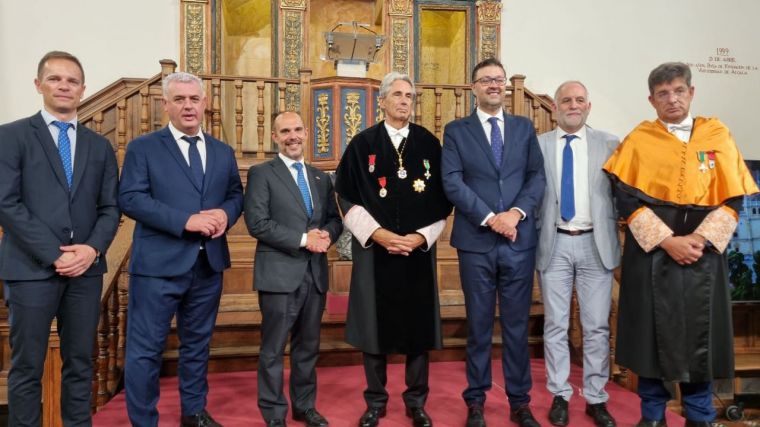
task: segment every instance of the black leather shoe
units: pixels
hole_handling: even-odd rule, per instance
[[[468,412],[467,416],[466,427],[486,427],[486,424],[484,416],[484,408],[482,404],[478,403],[473,403],[468,405]]]
[[[433,424],[431,419],[422,407],[406,407],[406,416],[412,419],[414,427],[432,427]]]
[[[587,403],[585,411],[594,421],[595,425],[598,427],[615,427],[616,423],[614,419],[608,411],[607,411],[605,402],[595,404],[591,404]]]
[[[378,425],[380,419],[386,415],[386,409],[383,405],[383,407],[368,407],[367,409],[361,417],[359,421],[359,427],[374,427]]]
[[[666,423],[665,419],[661,420],[652,420],[645,418],[642,417],[635,427],[667,427],[667,423]]]
[[[293,411],[293,419],[297,421],[301,421],[305,422],[306,426],[311,427],[325,427],[329,425],[328,421],[314,408],[311,408],[301,412]]]
[[[510,412],[510,420],[516,423],[521,427],[541,427],[540,425],[534,417],[529,407],[527,405],[519,408],[515,410]]]
[[[266,425],[269,427],[286,427],[286,424],[284,419],[272,419],[266,421]]]
[[[550,410],[548,414],[548,418],[551,424],[557,426],[567,426],[569,422],[568,403],[565,399],[560,396],[555,396],[552,403]]]
[[[188,416],[182,415],[180,427],[223,427],[218,422],[217,423],[205,409],[202,412]]]
[[[687,420],[685,424],[685,427],[725,427],[723,424],[714,422],[702,421],[697,421]]]

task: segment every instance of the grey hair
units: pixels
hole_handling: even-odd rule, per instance
[[[390,90],[391,85],[397,80],[402,80],[410,84],[412,91],[413,97],[416,96],[415,86],[411,78],[406,74],[401,73],[394,71],[385,75],[381,82],[379,90],[379,98],[385,98]]]
[[[162,93],[164,98],[168,100],[168,96],[169,88],[170,84],[174,82],[184,82],[182,83],[194,82],[198,85],[201,91],[201,95],[205,95],[204,85],[201,79],[194,75],[189,73],[183,72],[176,72],[165,76],[162,82]]]
[[[570,84],[577,84],[581,86],[584,90],[586,93],[586,99],[588,100],[589,96],[588,94],[588,90],[585,85],[581,82],[577,80],[570,80],[564,82],[560,84],[556,90],[554,95],[554,99],[555,103],[558,102],[558,98],[561,91],[564,87]]]
[[[687,86],[691,87],[691,78],[692,76],[689,65],[681,62],[667,62],[660,65],[653,70],[651,72],[648,79],[648,84],[650,95],[654,95],[654,88],[659,85],[665,83],[669,83],[678,78],[683,78]]]

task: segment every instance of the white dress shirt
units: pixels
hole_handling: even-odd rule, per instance
[[[40,112],[44,121],[48,125],[48,129],[57,148],[58,146],[58,138],[60,130],[57,126],[52,123],[55,121],[61,121],[43,108]],[[67,133],[70,141],[71,159],[71,165],[73,171],[76,151],[76,132],[78,124],[77,116],[72,119],[72,120],[66,122],[74,125],[69,127]]]
[[[578,137],[573,139],[570,144],[573,154],[573,179],[575,210],[575,215],[568,223],[559,216],[557,227],[568,230],[587,230],[593,228],[590,207],[589,176],[588,175],[588,144],[586,126],[584,126],[573,134]],[[556,151],[557,179],[556,181],[560,186],[557,191],[561,194],[561,186],[563,167],[563,152],[566,142],[564,136],[569,134],[558,127],[556,132],[557,138]],[[561,211],[561,199],[560,201],[560,213]]]
[[[206,153],[205,140],[202,132],[200,129],[196,135],[187,135],[175,128],[170,121],[168,126],[170,131],[176,142],[189,167],[190,164],[189,155],[189,149],[190,143],[181,138],[184,136],[197,137],[199,138],[196,143],[200,156],[204,173],[206,169]]]

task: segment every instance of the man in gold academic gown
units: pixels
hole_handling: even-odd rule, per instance
[[[671,397],[663,382],[679,382],[688,426],[710,426],[716,415],[712,402],[712,379],[733,377],[733,340],[725,250],[736,226],[743,195],[756,194],[758,190],[728,129],[717,118],[691,117],[690,106],[694,93],[689,66],[682,63],[665,63],[654,69],[649,76],[649,100],[659,116],[657,120],[643,122],[630,133],[604,166],[614,183],[619,212],[627,221],[620,293],[616,361],[639,375],[638,387],[642,416],[638,426],[665,426],[665,404]]]

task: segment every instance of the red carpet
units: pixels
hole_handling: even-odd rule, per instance
[[[331,427],[354,427],[365,408],[362,394],[365,384],[361,365],[344,367],[324,367],[318,369],[318,396],[317,409],[329,420]],[[226,427],[264,426],[256,402],[256,372],[238,372],[234,373],[213,374],[209,376],[210,389],[208,409],[215,419]],[[460,396],[466,384],[463,362],[442,362],[430,364],[430,393],[426,407],[436,426],[461,427],[466,421],[466,407]],[[387,416],[381,420],[380,427],[411,427],[411,421],[405,417],[401,393],[405,387],[403,381],[403,365],[389,365],[388,386],[390,397]],[[489,391],[486,404],[486,419],[489,426],[498,427],[515,425],[508,420],[508,410],[500,361],[493,363],[493,388]],[[608,408],[620,427],[633,426],[639,419],[639,398],[616,384],[609,384],[607,389],[610,395]],[[161,379],[161,398],[159,404],[160,426],[176,427],[179,423],[180,409],[177,377]],[[550,426],[546,416],[552,400],[545,386],[545,374],[543,360],[532,360],[533,387],[531,409],[542,426]],[[124,393],[120,393],[94,417],[94,427],[128,426]],[[585,402],[579,394],[582,378],[581,368],[573,366],[570,381],[576,391],[570,404],[571,427],[594,427],[593,422],[584,414]],[[668,411],[667,420],[670,426],[683,425],[683,418]],[[286,422],[293,427],[304,425],[289,418]]]

